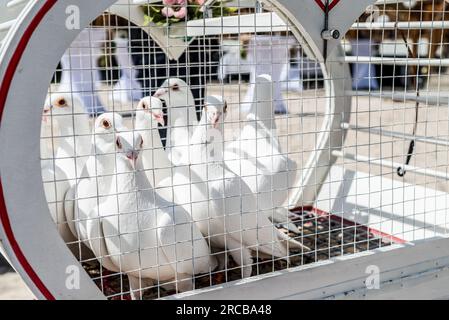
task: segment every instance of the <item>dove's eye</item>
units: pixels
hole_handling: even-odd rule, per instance
[[[59,107],[63,107],[67,106],[67,104],[66,99],[62,98],[58,99],[57,98],[55,106]]]
[[[179,91],[180,89],[179,85],[178,84],[174,84],[172,87],[172,90],[175,91]]]
[[[146,103],[143,103],[142,106],[143,109],[147,109],[147,107]]]
[[[110,121],[106,120],[103,120],[102,123],[102,127],[106,129],[110,129],[112,125],[111,125]]]

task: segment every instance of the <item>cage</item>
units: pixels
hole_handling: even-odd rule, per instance
[[[1,15],[0,96],[1,124],[1,180],[0,239],[6,256],[38,298],[53,299],[263,299],[324,299],[407,297],[447,298],[448,234],[448,132],[449,128],[447,0],[366,0],[299,0],[165,1],[159,0],[37,1],[15,0],[0,2],[5,13]]]

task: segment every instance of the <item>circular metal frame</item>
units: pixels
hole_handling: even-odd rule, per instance
[[[59,235],[50,216],[42,184],[39,143],[41,111],[39,107],[44,101],[53,72],[60,58],[82,29],[88,26],[92,20],[114,4],[117,0],[76,1],[80,10],[81,30],[70,30],[66,28],[66,8],[73,4],[73,0],[36,0],[29,3],[17,20],[17,23],[7,38],[0,57],[0,115],[1,119],[0,144],[2,151],[0,155],[1,182],[0,189],[0,238],[10,260],[37,298],[48,299],[105,299],[103,295],[77,261]],[[304,205],[315,197],[319,184],[323,182],[334,159],[332,151],[341,147],[345,134],[340,124],[349,116],[350,98],[345,97],[344,92],[348,85],[348,66],[342,63],[323,64],[326,92],[328,99],[328,106],[319,141],[307,165],[307,170],[300,179],[300,190],[290,203],[291,206]],[[278,9],[282,17],[287,17],[295,27],[292,31],[299,39],[303,38],[316,57],[321,57],[320,49],[308,35],[307,31],[293,15],[300,3],[284,0],[274,1],[266,0]],[[75,289],[65,285],[73,266],[79,267],[80,287]],[[340,51],[336,49],[328,61],[336,61]]]

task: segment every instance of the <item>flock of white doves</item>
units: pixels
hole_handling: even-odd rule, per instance
[[[136,109],[133,130],[129,130],[118,113],[104,113],[96,119],[92,130],[81,101],[72,93],[51,93],[47,98],[43,115],[43,129],[51,127],[53,150],[41,141],[42,171],[45,190],[51,213],[62,237],[77,256],[96,257],[103,267],[113,272],[122,272],[128,276],[133,299],[141,298],[141,289],[172,280],[178,292],[192,290],[194,276],[225,269],[229,254],[242,269],[242,276],[249,277],[252,272],[253,257],[273,257],[288,259],[289,249],[310,250],[281,231],[273,224],[281,223],[292,231],[299,232],[295,225],[289,221],[289,212],[285,207],[289,188],[296,174],[296,164],[282,153],[273,119],[271,103],[272,82],[269,75],[257,77],[254,101],[238,138],[227,144],[223,138],[224,120],[227,113],[227,103],[222,97],[214,96],[207,97],[200,121],[197,120],[193,95],[185,82],[179,79],[168,79],[153,96],[142,98]],[[159,133],[158,124],[167,126],[167,143],[164,149]],[[165,124],[162,101],[166,102],[169,121]]]

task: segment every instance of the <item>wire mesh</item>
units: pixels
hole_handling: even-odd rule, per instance
[[[309,44],[292,34],[293,23],[270,5],[257,1],[236,0],[230,2],[174,1],[171,7],[158,2],[131,1],[114,5],[139,17],[140,25],[107,11],[81,33],[61,59],[51,83],[43,115],[41,139],[41,156],[44,186],[51,214],[63,238],[93,280],[109,299],[153,299],[329,259],[405,242],[427,239],[447,234],[448,186],[447,182],[449,107],[447,61],[449,52],[446,20],[448,4],[442,0],[403,2],[380,1],[368,8],[342,40],[343,57],[325,62],[328,68],[343,61],[351,70],[351,77],[326,73],[319,58],[310,54]],[[320,144],[323,126],[329,117],[329,88],[331,81],[341,81],[353,85],[344,95],[351,97],[350,122],[341,124],[342,146],[327,146],[330,150],[327,178],[304,186],[302,177],[319,164],[310,161]],[[293,201],[304,188],[313,188],[315,197],[297,203]],[[144,128],[138,118],[146,107],[151,113]],[[134,133],[130,149],[123,150],[127,133]],[[131,166],[124,169],[123,152],[132,157]],[[201,241],[207,244],[208,251],[198,249]],[[261,84],[261,74],[268,82],[268,86]],[[134,141],[143,138],[143,144]]]

